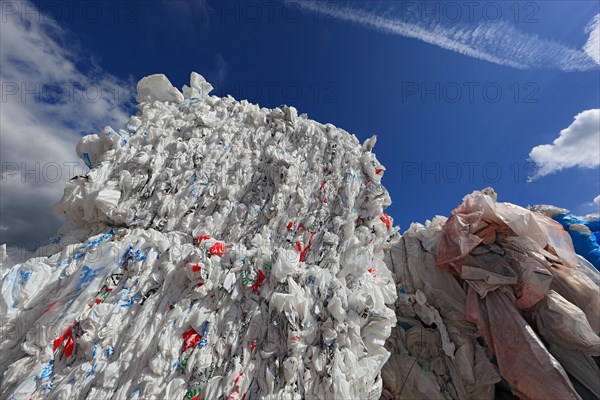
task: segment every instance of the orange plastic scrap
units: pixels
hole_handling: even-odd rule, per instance
[[[494,351],[501,375],[509,384],[513,393],[517,396],[524,399],[581,399],[575,390],[562,366],[548,351],[533,330],[523,318],[512,301],[507,298],[506,294],[499,291],[493,291],[488,294],[485,299],[492,343],[494,345],[489,347]]]
[[[388,230],[389,230],[391,226],[391,222],[389,216],[385,213],[384,212],[380,218],[380,219],[385,225],[387,229]]]

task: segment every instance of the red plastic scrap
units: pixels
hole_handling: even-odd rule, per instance
[[[201,242],[204,240],[209,240],[210,238],[210,236],[206,235],[202,235],[204,236],[200,236],[197,238],[197,242],[196,245],[199,246],[200,246]]]
[[[66,344],[64,344],[64,352],[65,356],[70,357],[74,350],[75,345],[73,337],[72,326],[67,328],[61,337],[58,338],[53,341],[53,351],[56,351],[66,340]]]
[[[383,168],[379,168],[375,170],[375,173],[379,175],[380,174],[385,170]]]
[[[236,385],[239,379],[243,376],[243,372],[240,372],[236,377],[234,380],[234,385]]]
[[[311,233],[310,237],[309,242],[306,247],[302,250],[301,249],[300,245],[299,247],[299,242],[297,242],[297,246],[299,251],[301,250],[300,258],[300,262],[303,262],[311,245],[312,241],[312,239],[315,233]]]
[[[290,221],[287,225],[287,230],[291,230],[291,229],[293,226],[293,222]]]
[[[201,271],[201,267],[197,264],[193,264],[192,266],[192,270],[193,272],[197,272]]]
[[[266,277],[262,270],[259,269],[258,272],[258,277],[256,282],[252,284],[251,288],[253,292],[257,292],[260,287],[264,282]]]
[[[46,307],[45,312],[47,312],[51,311],[55,309],[59,303],[58,301],[53,301]]]
[[[252,341],[250,344],[250,349],[251,351],[255,350],[256,346],[256,341]]]
[[[216,242],[209,250],[211,256],[215,255],[220,257],[223,256],[224,252],[224,248],[223,243],[219,242]]]
[[[310,247],[310,243],[311,245],[310,241],[309,243],[304,249],[301,253],[300,256],[300,262],[303,262],[305,259],[307,253]]]
[[[327,182],[327,180],[325,180],[321,185],[319,190],[323,190]]]
[[[386,226],[387,230],[389,230],[391,225],[391,223],[389,217],[386,213],[382,213],[384,214],[380,217],[380,219]]]
[[[302,252],[302,245],[298,240],[296,243],[296,247],[299,252]]]
[[[190,328],[190,329],[182,334],[182,337],[184,342],[181,351],[181,353],[185,352],[188,349],[193,349],[196,345],[201,339],[201,335],[196,332],[194,328]]]

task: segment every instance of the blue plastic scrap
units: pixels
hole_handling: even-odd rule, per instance
[[[571,236],[576,253],[588,260],[594,267],[600,271],[600,220],[596,219],[591,221],[580,219],[570,214],[559,214],[553,217],[553,218],[562,225],[569,234]],[[583,229],[575,229],[575,225],[583,225],[589,229],[589,234],[581,231]]]
[[[82,155],[83,159],[85,163],[88,167],[88,168],[92,169],[93,167],[92,162],[88,153],[86,152],[85,151]]]
[[[21,270],[19,271],[20,275],[20,279],[19,284],[24,286],[32,274],[32,271]]]
[[[98,274],[100,272],[104,269],[103,268],[95,269],[93,269],[86,265],[84,265],[82,270],[80,274],[80,279],[77,286],[77,290],[81,290],[81,289],[89,284]]]
[[[209,323],[209,321],[205,321],[203,325],[201,333],[201,337],[202,337],[199,343],[198,342],[198,347],[201,348],[205,347],[207,344],[207,340],[206,335]]]

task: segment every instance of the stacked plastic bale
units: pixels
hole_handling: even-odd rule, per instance
[[[600,369],[597,361],[600,354],[600,274],[574,252],[570,238],[561,225],[544,215],[507,203],[496,202],[496,195],[491,188],[466,196],[450,218],[437,217],[425,226],[416,224],[391,247],[390,260],[400,292],[396,306],[400,325],[395,327],[387,345],[393,354],[382,372],[384,379],[384,395],[389,398],[492,398],[504,388],[523,399],[548,398],[575,399],[600,396]],[[424,315],[423,308],[435,309]]]
[[[332,125],[316,123],[290,107],[267,109],[228,97],[208,96],[212,87],[195,72],[181,94],[162,74],[143,78],[138,85],[139,111],[122,130],[107,128],[100,134],[83,137],[76,150],[91,169],[87,175],[75,177],[66,185],[64,197],[55,209],[67,219],[55,241],[24,263],[3,268],[0,304],[2,386],[3,398],[250,398],[378,398],[381,391],[380,370],[390,355],[383,345],[396,321],[391,306],[397,298],[394,283],[383,259],[383,246],[395,232],[383,211],[391,201],[380,181],[384,170],[372,152],[374,137],[361,146],[356,137]]]

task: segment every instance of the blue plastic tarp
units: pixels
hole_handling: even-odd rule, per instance
[[[553,218],[560,223],[571,236],[575,250],[578,254],[587,259],[596,269],[600,270],[600,220],[595,220],[589,221],[580,219],[570,214],[559,214],[553,217]],[[589,229],[589,233],[585,232],[573,225],[583,225]]]

